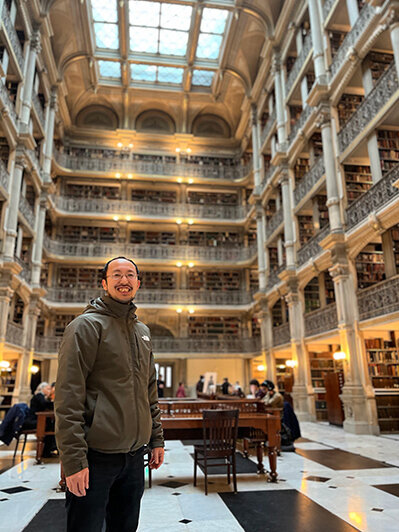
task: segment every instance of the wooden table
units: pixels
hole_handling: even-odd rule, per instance
[[[39,465],[43,454],[44,446],[44,442],[45,436],[50,435],[55,435],[54,428],[50,429],[47,428],[47,420],[55,420],[55,416],[53,411],[45,411],[41,412],[37,412],[37,421],[36,436],[37,440],[36,455],[36,460]]]

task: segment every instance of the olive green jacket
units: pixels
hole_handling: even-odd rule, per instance
[[[89,447],[105,453],[123,453],[136,450],[148,443],[152,447],[163,447],[163,435],[160,420],[156,381],[156,374],[149,329],[137,319],[135,305],[119,303],[108,296],[104,296],[91,301],[82,314],[76,318],[66,327],[60,349],[55,398],[56,436],[57,444],[66,476],[70,476],[88,466],[87,451]]]

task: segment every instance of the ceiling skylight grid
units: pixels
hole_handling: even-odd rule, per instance
[[[91,0],[95,36],[96,40],[96,44],[98,48],[115,50],[119,49],[118,13],[117,12],[117,0]]]

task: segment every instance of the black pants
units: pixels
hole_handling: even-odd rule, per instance
[[[101,532],[105,519],[107,532],[135,532],[138,526],[140,503],[144,489],[144,463],[143,452],[140,450],[133,455],[129,453],[107,454],[89,449],[88,455],[89,469],[89,488],[86,492],[86,496],[78,497],[66,490],[67,532]]]

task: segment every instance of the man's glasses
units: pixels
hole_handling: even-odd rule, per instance
[[[123,277],[126,277],[128,281],[133,281],[137,279],[137,274],[135,273],[119,274],[121,273],[114,273],[108,276],[108,278],[109,276],[112,280],[117,281],[121,280]]]

